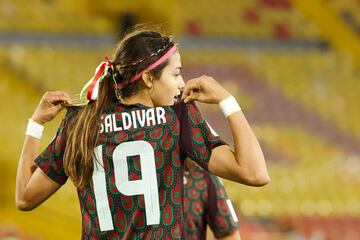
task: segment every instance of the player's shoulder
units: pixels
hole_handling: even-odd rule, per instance
[[[186,104],[183,102],[179,102],[175,104],[170,107],[179,117],[186,109]]]
[[[62,123],[63,127],[65,125],[79,113],[82,108],[83,107],[75,106],[71,106],[66,108],[66,112],[63,118]]]
[[[77,115],[81,108],[82,107],[74,106],[70,106],[66,108],[66,111],[62,118],[62,120],[58,129],[58,133],[62,133],[64,129],[65,130],[67,131],[69,127],[71,121],[73,121],[75,116]]]
[[[66,108],[66,113],[65,117],[69,117],[73,116],[73,115],[78,113],[82,107],[78,106],[70,106]]]
[[[179,102],[172,106],[172,108],[176,114],[178,118],[182,121],[187,121],[187,119],[191,121],[194,124],[199,124],[204,122],[204,120],[201,113],[198,108],[195,102],[194,101],[192,102],[187,103]]]
[[[185,103],[181,101],[182,102],[179,102],[171,106],[172,109],[177,113],[181,113],[186,112],[193,109],[197,109],[196,103],[194,101],[187,103]]]

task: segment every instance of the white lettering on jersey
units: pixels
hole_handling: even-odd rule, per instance
[[[165,110],[163,107],[158,107],[154,108],[144,109],[132,111],[130,113],[126,112],[119,113],[121,120],[122,125],[117,125],[120,124],[116,122],[117,116],[116,114],[109,114],[102,117],[102,122],[100,128],[100,133],[104,133],[115,132],[123,130],[127,130],[131,128],[135,128],[147,126],[152,126],[160,124],[166,123]]]
[[[140,195],[144,195],[146,221],[147,225],[155,225],[160,223],[160,212],[158,186],[157,180],[154,149],[151,144],[145,141],[132,141],[119,144],[114,150],[112,158],[113,157],[115,184],[120,193],[129,196]],[[103,156],[102,145],[95,147],[95,165],[92,178],[93,183],[96,206],[100,229],[102,231],[109,231],[114,229],[111,210],[110,209],[107,192],[106,177],[103,165]],[[127,157],[140,155],[141,175],[143,179],[137,180],[129,180],[128,173],[128,168]]]

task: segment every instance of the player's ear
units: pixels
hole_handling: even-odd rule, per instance
[[[152,88],[153,84],[153,78],[150,72],[149,71],[145,71],[142,75],[142,78],[145,84],[148,88]]]

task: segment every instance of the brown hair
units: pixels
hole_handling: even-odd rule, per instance
[[[70,119],[66,127],[67,141],[63,159],[65,172],[70,178],[77,188],[81,188],[88,184],[92,176],[94,168],[94,160],[93,156],[99,134],[101,117],[106,110],[106,108],[117,100],[115,92],[119,92],[122,98],[127,98],[137,93],[145,87],[144,81],[141,78],[131,83],[127,84],[136,74],[142,71],[162,56],[168,50],[174,45],[168,36],[162,34],[158,31],[142,29],[137,27],[129,33],[119,42],[114,56],[113,65],[113,72],[107,75],[103,81],[99,84],[99,94],[97,100],[91,101],[86,105],[77,111]],[[162,71],[169,61],[166,61],[150,72],[155,79],[159,79]],[[119,90],[118,85],[125,86]],[[113,83],[116,81],[117,85]]]

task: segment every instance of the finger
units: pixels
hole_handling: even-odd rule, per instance
[[[45,93],[44,96],[46,98],[53,96],[65,96],[70,98],[70,96],[64,91],[59,90],[55,91],[50,91]]]
[[[197,99],[196,98],[190,95],[183,100],[185,102],[183,103],[188,103],[193,101]]]
[[[62,104],[57,104],[53,106],[50,111],[51,111],[53,116],[56,116],[62,109],[66,108],[66,105]]]
[[[191,90],[189,95],[184,99],[184,103],[187,103],[198,99],[199,95],[199,92]]]
[[[55,105],[65,102],[65,103],[69,103],[71,102],[71,98],[66,94],[60,93],[55,93],[51,95],[50,95],[47,100],[50,103]]]
[[[191,90],[190,86],[193,80],[189,80],[186,84],[183,89],[183,94],[182,92],[181,100],[183,100],[190,94],[190,90]]]
[[[182,96],[182,100],[184,100],[187,96],[191,95],[191,92],[194,91],[198,91],[199,89],[199,84],[197,82],[198,79],[191,79],[193,80],[189,80],[186,84],[184,88],[184,91]]]
[[[63,91],[62,90],[59,94],[59,95],[61,98],[65,98],[66,99],[65,103],[66,102],[70,103],[72,99],[69,94]]]

